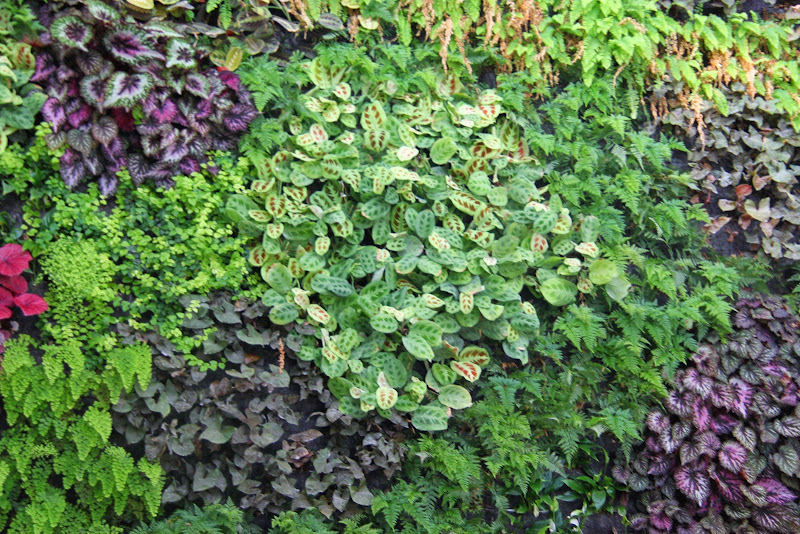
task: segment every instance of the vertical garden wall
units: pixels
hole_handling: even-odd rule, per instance
[[[800,207],[800,7],[789,2],[551,1],[206,1],[1,0],[0,5],[0,233],[0,530],[16,534],[210,532],[484,533],[505,532],[797,533],[800,529],[800,452],[798,275]]]

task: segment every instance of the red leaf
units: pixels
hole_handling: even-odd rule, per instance
[[[40,314],[49,309],[48,305],[43,298],[37,295],[27,293],[18,296],[14,298],[14,303],[22,310],[23,314],[27,316]]]
[[[5,288],[0,287],[0,306],[9,307],[13,304],[13,294]]]
[[[20,275],[8,276],[0,275],[0,285],[4,286],[16,294],[22,294],[27,292],[28,286],[27,282],[24,277]]]
[[[13,244],[7,244],[0,248],[0,274],[9,276],[18,275],[28,268],[29,262],[33,259],[29,252],[23,250],[21,245]]]
[[[0,306],[0,320],[9,318],[12,316],[12,312],[10,308],[5,306]]]
[[[739,199],[749,196],[753,191],[753,187],[748,184],[742,184],[736,187],[736,194]]]

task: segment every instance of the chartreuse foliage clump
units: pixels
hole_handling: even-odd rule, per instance
[[[800,509],[797,502],[800,479],[800,431],[798,320],[780,299],[748,295],[736,303],[734,318],[736,329],[725,341],[714,335],[708,337],[685,367],[676,374],[675,383],[661,408],[654,409],[648,416],[646,441],[629,465],[620,462],[613,474],[636,494],[636,515],[632,517],[634,527],[649,532],[748,532],[792,533],[800,530]]]
[[[113,517],[142,518],[155,516],[160,506],[163,482],[161,467],[142,459],[137,461],[124,449],[109,442],[112,426],[110,406],[118,401],[122,393],[149,385],[151,374],[151,350],[142,343],[122,345],[119,339],[108,333],[102,318],[114,296],[110,285],[113,264],[88,242],[63,241],[53,244],[51,254],[42,264],[44,272],[53,282],[47,295],[52,311],[44,316],[51,321],[41,343],[35,348],[31,336],[23,336],[7,344],[0,374],[0,394],[8,427],[0,440],[0,527],[11,533],[98,532],[120,532]]]
[[[61,265],[55,276],[55,283],[67,283],[72,290],[58,297],[88,301],[85,310],[67,307],[63,313],[87,314],[100,324],[110,326],[121,320],[112,314],[115,309],[123,313],[123,321],[140,330],[154,329],[172,341],[183,351],[187,352],[204,339],[203,335],[193,338],[184,336],[179,328],[187,312],[179,300],[188,295],[203,295],[220,288],[235,288],[244,292],[248,284],[244,240],[235,236],[236,227],[224,219],[223,207],[226,193],[243,189],[244,163],[221,154],[192,174],[173,177],[174,187],[167,190],[135,187],[124,172],[112,210],[104,209],[108,203],[94,183],[84,192],[71,192],[66,185],[51,177],[34,180],[29,186],[32,191],[42,190],[48,192],[48,198],[42,201],[40,211],[31,212],[26,219],[37,246],[49,250]],[[89,239],[93,248],[105,257],[110,266],[103,276],[111,278],[105,286],[91,283],[94,278],[83,278],[69,268],[72,261],[68,256],[59,256],[59,247],[49,243],[55,234]],[[111,292],[112,298],[99,304],[91,297],[98,292]],[[66,319],[47,328],[69,328],[74,318]],[[84,265],[78,256],[75,265]]]
[[[540,330],[537,308],[570,306],[595,292],[622,301],[630,284],[625,279],[624,262],[605,258],[598,243],[600,220],[569,208],[541,182],[519,124],[506,112],[496,91],[466,88],[455,75],[437,75],[433,69],[407,75],[403,92],[392,80],[377,82],[369,73],[377,66],[363,53],[354,67],[345,67],[329,54],[294,67],[303,90],[288,83],[284,90],[298,102],[279,117],[258,125],[261,131],[286,137],[281,150],[263,152],[257,130],[247,153],[259,175],[247,195],[234,195],[227,203],[228,216],[246,233],[260,238],[248,257],[270,287],[261,298],[274,325],[309,322],[317,327],[315,338],[308,335],[298,357],[316,362],[330,379],[329,386],[345,412],[357,416],[375,409],[387,418],[393,409],[411,413],[412,423],[420,430],[446,429],[449,410],[467,408],[473,401],[463,384],[474,383],[490,360],[487,341],[524,364]]]

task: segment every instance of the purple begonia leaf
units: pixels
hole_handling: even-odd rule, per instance
[[[77,98],[80,94],[80,82],[76,79],[71,79],[66,85],[66,97],[73,98]]]
[[[705,400],[699,397],[698,397],[693,408],[693,422],[696,428],[701,432],[706,430],[710,427],[711,417],[709,409]]]
[[[188,116],[193,115],[196,120],[200,120],[208,118],[211,114],[213,110],[213,103],[210,99],[206,99],[201,101],[192,109],[187,107],[187,109],[183,113]]]
[[[646,419],[646,423],[648,427],[652,432],[657,433],[661,432],[670,424],[669,417],[662,412],[657,410],[654,410],[648,414]]]
[[[51,97],[44,104],[42,110],[42,114],[45,120],[53,126],[53,131],[58,132],[62,126],[66,123],[67,117],[64,109],[60,102],[55,98]]]
[[[105,166],[102,162],[99,156],[96,152],[94,152],[84,158],[83,160],[88,174],[95,176],[99,175],[105,168]]]
[[[768,506],[754,509],[752,513],[752,520],[755,525],[763,530],[760,532],[773,532],[777,533],[788,532],[796,532],[798,522],[797,518],[790,522],[786,516],[784,507],[776,506]]]
[[[170,163],[178,163],[189,153],[188,149],[184,143],[179,141],[164,148],[161,156],[163,161]]]
[[[759,478],[755,483],[766,489],[766,499],[769,504],[785,504],[793,501],[797,499],[797,496],[786,486],[777,480],[770,478]]]
[[[55,19],[50,27],[50,35],[61,43],[69,47],[87,51],[86,46],[93,37],[93,29],[79,18],[75,16],[65,16]]]
[[[757,483],[750,486],[743,486],[742,491],[746,498],[753,504],[758,507],[766,506],[767,502],[767,489]]]
[[[255,119],[258,114],[256,109],[254,107],[243,104],[238,104],[229,110],[224,119],[224,123],[225,127],[234,132],[241,132],[246,131],[250,123]]]
[[[111,114],[118,126],[120,131],[125,132],[136,131],[136,125],[132,113],[121,108],[115,108],[111,110]]]
[[[666,402],[667,408],[673,413],[681,417],[689,417],[692,413],[694,402],[696,395],[690,391],[683,391],[671,390]]]
[[[86,104],[82,104],[77,110],[71,111],[68,115],[68,122],[73,128],[77,128],[83,125],[88,123],[92,115],[92,111],[90,107]]]
[[[699,505],[702,506],[708,497],[710,489],[709,477],[703,472],[699,470],[694,470],[693,466],[681,466],[676,471],[674,475],[676,486],[682,493],[694,501]]]
[[[205,99],[209,99],[210,83],[206,77],[196,73],[191,73],[186,75],[185,80],[185,89],[189,92],[200,98]]]
[[[108,81],[104,103],[106,107],[121,107],[128,108],[132,107],[137,103],[145,99],[153,84],[153,80],[151,76],[147,74],[129,74],[122,72],[117,72]]]
[[[144,63],[155,59],[163,60],[164,56],[159,52],[150,46],[149,39],[146,33],[129,24],[118,29],[108,32],[103,39],[106,47],[113,57],[119,60],[132,65]]]
[[[697,435],[694,439],[699,446],[702,454],[714,456],[721,445],[719,438],[714,432],[710,431]]]
[[[91,50],[90,51],[78,54],[76,57],[76,63],[84,75],[95,75],[99,73],[103,66],[103,57],[97,51]]]
[[[77,129],[70,130],[67,135],[67,141],[70,147],[84,155],[87,156],[94,150],[94,142],[88,132]]]
[[[737,328],[742,329],[748,329],[753,327],[757,323],[751,318],[749,310],[744,309],[739,309],[735,315],[734,321]]]
[[[157,105],[150,113],[158,123],[162,124],[171,122],[177,115],[178,111],[176,106],[171,99],[167,99],[159,106]]]
[[[223,71],[218,74],[220,80],[229,88],[236,92],[238,92],[240,88],[240,80],[238,75],[233,72],[229,71]]]
[[[171,189],[175,184],[174,180],[170,177],[166,176],[168,177],[158,178],[154,179],[156,187],[160,187],[166,189]]]
[[[700,374],[696,368],[687,369],[682,378],[682,382],[685,388],[699,395],[704,398],[708,397],[711,391],[714,381],[709,377]]]
[[[118,135],[118,127],[115,121],[110,116],[103,116],[93,123],[92,128],[92,135],[96,141],[104,145],[110,144]]]
[[[798,384],[792,383],[787,386],[783,392],[782,396],[780,398],[780,402],[788,406],[797,406],[798,402]]]
[[[51,75],[56,72],[56,64],[53,58],[49,54],[44,53],[40,54],[37,54],[35,58],[36,62],[35,72],[31,78],[31,81],[37,83],[46,82]]]
[[[118,185],[118,180],[116,176],[110,176],[105,174],[100,176],[99,180],[99,186],[101,194],[105,197],[109,197],[115,193]]]
[[[178,95],[182,94],[185,86],[185,79],[182,73],[179,73],[175,71],[168,71],[170,70],[164,72],[163,78],[166,85],[174,90]]]
[[[146,156],[153,157],[157,154],[160,149],[157,137],[144,135],[141,138],[142,151]]]
[[[62,157],[59,169],[62,178],[68,187],[74,188],[86,177],[86,170],[82,159],[78,158],[67,158],[66,152]],[[68,159],[68,163],[64,161]]]
[[[727,434],[737,427],[740,421],[739,419],[733,416],[724,414],[718,414],[713,417],[711,423],[711,428],[716,434],[721,435]]]
[[[86,0],[86,4],[89,14],[96,20],[106,25],[110,25],[120,20],[120,16],[119,13],[111,7],[99,0]]]
[[[234,150],[237,145],[237,140],[226,136],[215,136],[212,141],[212,147],[214,150],[229,151]]]
[[[777,433],[788,438],[796,438],[800,437],[800,418],[791,416],[787,416],[774,422]]]
[[[733,396],[733,405],[727,407],[736,412],[746,419],[748,410],[748,409],[752,399],[753,391],[753,387],[742,380],[733,377],[729,382]]]
[[[65,84],[69,81],[76,78],[79,75],[75,71],[68,67],[64,65],[60,65],[56,70],[56,78],[60,84]]]
[[[199,162],[195,159],[190,157],[186,157],[179,163],[179,169],[181,173],[186,175],[191,174],[195,172],[199,172],[201,168]]]
[[[733,435],[745,448],[751,452],[755,450],[758,441],[756,432],[751,428],[742,424],[741,424],[733,429]]]
[[[691,426],[688,422],[681,421],[664,430],[659,436],[659,442],[667,453],[671,453],[677,450],[683,442],[686,437],[691,433]]]
[[[651,475],[658,476],[667,474],[671,469],[674,463],[665,455],[652,459],[646,474]]]
[[[729,409],[734,403],[734,394],[731,387],[727,384],[721,383],[715,383],[709,396],[709,397],[713,404],[718,408],[724,408]]]
[[[686,442],[681,445],[679,452],[680,460],[681,464],[687,464],[691,463],[695,461],[701,456],[703,449],[701,445],[695,442],[690,443]]]
[[[718,453],[718,457],[721,465],[726,469],[732,472],[738,472],[747,460],[747,451],[740,443],[733,441],[728,441],[723,444]]]
[[[62,131],[57,132],[45,135],[45,141],[49,149],[53,150],[57,150],[61,148],[65,145],[67,141],[66,132]]]
[[[195,136],[191,137],[187,140],[187,145],[189,149],[189,153],[196,158],[201,158],[206,153],[210,146],[210,142],[207,138]]]
[[[739,475],[725,470],[716,470],[711,473],[711,477],[715,482],[716,491],[721,494],[726,500],[734,504],[739,505],[743,504],[746,499],[740,488],[747,484]]]
[[[168,68],[177,67],[183,69],[190,69],[197,66],[197,62],[195,56],[195,48],[188,42],[178,39],[171,39],[167,45],[166,66]]]
[[[163,124],[157,121],[157,120],[152,114],[144,117],[140,123],[136,125],[136,129],[141,135],[153,136],[164,132],[171,127],[167,124]]]
[[[223,112],[232,109],[234,104],[232,100],[227,96],[216,96],[214,99],[214,105],[218,110]],[[224,92],[227,94],[230,94],[229,90]]]
[[[170,147],[175,145],[180,139],[180,135],[178,131],[174,129],[167,129],[160,139],[158,147],[159,150],[164,150]],[[188,154],[188,148],[187,151]]]
[[[145,158],[138,154],[131,154],[128,159],[128,170],[132,180],[136,186],[141,185],[148,176],[151,168],[145,160]]]
[[[102,107],[104,96],[105,98],[106,86],[106,81],[102,79],[99,75],[92,75],[84,78],[81,82],[81,94],[83,97],[89,104],[98,108]]]
[[[195,114],[191,114],[187,116],[187,118],[190,126],[195,133],[200,137],[204,137],[208,136],[211,130],[211,124],[203,119],[198,119]]]
[[[663,513],[660,513],[655,515],[651,515],[650,520],[652,526],[661,531],[666,532],[670,532],[672,528],[673,521],[670,517]]]

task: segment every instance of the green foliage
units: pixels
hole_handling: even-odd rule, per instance
[[[34,119],[47,97],[28,81],[34,73],[35,61],[30,44],[21,42],[20,38],[34,36],[34,31],[41,28],[29,7],[8,0],[0,3],[0,69],[0,155],[7,149],[10,135],[19,130],[29,130],[34,128]]]
[[[144,525],[132,530],[129,534],[242,534],[250,531],[244,520],[244,514],[229,501],[225,503],[214,503],[201,508],[196,505],[190,508],[177,511],[168,518],[148,525]]]
[[[73,192],[49,179],[43,184],[33,184],[52,193],[48,214],[28,233],[35,236],[37,246],[44,247],[52,235],[79,236],[93,240],[93,247],[113,262],[114,299],[108,303],[122,312],[128,324],[136,328],[157,330],[186,352],[203,341],[203,335],[193,338],[183,337],[179,328],[186,312],[178,300],[189,294],[206,294],[218,288],[240,288],[244,294],[246,287],[246,260],[242,252],[244,239],[234,237],[235,227],[222,219],[223,192],[242,190],[244,164],[220,155],[215,163],[205,166],[201,172],[175,177],[175,186],[169,190],[134,188],[128,178],[121,183],[112,211],[102,209],[109,203],[100,194],[97,187],[90,185],[85,193]],[[81,276],[60,268],[58,276],[72,277],[74,287],[83,284],[81,290],[94,291],[90,283],[81,283]],[[115,321],[109,312],[98,312],[97,319],[107,324]],[[60,260],[65,267],[71,260],[65,255]]]
[[[141,460],[137,463],[124,449],[110,444],[111,425],[110,404],[116,402],[123,390],[130,391],[136,381],[141,388],[150,381],[150,350],[142,344],[107,350],[102,356],[107,365],[98,371],[88,364],[93,359],[78,342],[71,340],[43,347],[42,363],[38,365],[30,350],[33,339],[25,335],[7,344],[0,376],[0,392],[9,428],[0,440],[0,489],[0,526],[5,526],[10,533],[49,533],[69,531],[96,532],[118,532],[110,515],[154,516],[159,509],[163,483],[160,466]]]
[[[459,399],[436,400],[446,383],[431,368],[442,364],[468,382],[475,382],[490,359],[487,349],[472,345],[487,336],[510,357],[527,363],[528,348],[540,330],[537,307],[562,307],[575,301],[580,289],[629,286],[618,264],[601,258],[594,217],[583,218],[536,183],[535,162],[514,118],[506,114],[496,92],[466,89],[457,78],[423,70],[412,76],[417,93],[400,93],[394,81],[378,82],[367,74],[376,68],[364,54],[355,67],[342,67],[322,56],[302,65],[311,88],[286,88],[305,108],[283,113],[269,131],[287,131],[290,137],[277,154],[247,151],[259,175],[248,196],[236,195],[227,202],[227,213],[243,232],[261,240],[248,256],[270,288],[262,297],[274,324],[312,322],[318,341],[308,336],[298,356],[316,362],[328,377],[345,413],[359,416],[374,409],[387,417],[391,408],[412,413],[411,424],[423,431],[446,429],[448,409],[471,404],[466,389],[458,390]],[[404,370],[392,380],[390,367]],[[614,296],[624,298],[624,289]]]

